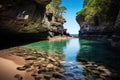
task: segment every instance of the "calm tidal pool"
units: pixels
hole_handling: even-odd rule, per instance
[[[77,64],[77,58],[79,58],[89,61],[91,61],[104,64],[113,68],[118,69],[119,69],[120,65],[120,54],[117,54],[120,52],[116,52],[112,50],[112,47],[111,47],[109,42],[107,41],[90,40],[85,40],[77,38],[72,38],[74,39],[59,41],[41,41],[32,43],[25,45],[21,46],[27,48],[39,50],[43,52],[53,53],[58,54],[63,54],[65,55],[64,59],[65,63],[64,66],[63,66],[66,71],[64,74],[68,73],[66,72],[71,72],[75,74],[75,75],[80,77],[82,79],[80,80],[85,80],[83,73],[83,69],[82,66]],[[70,76],[72,75],[68,75],[66,76]]]

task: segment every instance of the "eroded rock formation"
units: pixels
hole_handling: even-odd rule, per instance
[[[114,25],[115,25],[116,18],[118,14],[120,6],[120,1],[118,0],[107,0],[109,1],[103,0],[99,1],[95,0],[84,0],[84,8],[80,11],[76,13],[78,14],[76,18],[76,19],[81,28],[80,31],[80,35],[84,35],[82,34],[89,35],[107,35],[107,37],[111,37],[113,33],[114,29]]]
[[[52,13],[47,13],[46,9],[46,5],[50,3],[52,1],[50,0],[0,0],[0,30],[1,36],[10,35],[10,34],[14,35],[18,34],[23,35],[25,35],[26,38],[28,34],[30,36],[32,35],[33,37],[37,36],[42,38],[45,39],[46,39],[50,36],[55,36],[53,35],[54,33],[52,32],[56,32],[55,34],[57,33],[63,35],[63,33],[67,33],[64,31],[66,31],[63,27],[64,19],[60,20],[58,20],[58,21],[54,19],[54,21],[53,18],[55,18],[54,14]],[[56,30],[53,30],[54,29]]]

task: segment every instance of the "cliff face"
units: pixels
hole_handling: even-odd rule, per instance
[[[13,32],[25,33],[29,33],[34,32],[34,33],[43,31],[47,30],[46,26],[42,25],[45,23],[42,23],[43,18],[44,18],[45,9],[46,5],[52,0],[1,0],[0,3],[0,29]]]
[[[120,7],[120,1],[118,0],[99,0],[101,1],[95,0],[84,0],[84,4],[85,4],[82,10],[78,12],[77,11],[77,15],[76,19],[81,28],[80,33],[83,32],[81,33],[86,33],[87,35],[87,32],[90,33],[95,34],[91,32],[95,32],[96,35],[97,31],[99,34],[110,35],[112,35],[113,30],[114,32],[114,27],[115,23]]]
[[[100,1],[96,0],[84,0],[84,6],[82,10],[78,12],[77,11],[77,15],[76,19],[81,28],[79,32],[80,37],[83,38],[91,38],[89,39],[93,38],[96,39],[98,38],[103,39],[101,38],[105,39],[103,38],[107,39],[105,38],[111,38],[111,44],[115,47],[119,49],[120,45],[120,1],[118,0],[98,0]]]
[[[50,0],[0,0],[0,33],[5,34],[3,35],[12,34],[36,34],[42,37],[44,36],[45,37],[54,36],[53,33],[53,31],[59,34],[60,32],[60,34],[64,33],[65,29],[63,29],[63,24],[65,21],[65,19],[61,19],[61,21],[58,20],[56,23],[55,16],[54,17],[53,13],[47,13],[46,6],[48,4],[52,1]],[[60,30],[61,28],[61,31],[58,30]],[[58,28],[59,26],[59,29]],[[56,30],[53,30],[54,29]]]

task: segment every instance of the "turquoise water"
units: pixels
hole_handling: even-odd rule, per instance
[[[83,70],[81,66],[77,64],[76,58],[79,58],[84,59],[88,61],[94,61],[94,62],[106,64],[106,65],[116,69],[119,69],[120,65],[120,56],[119,52],[117,52],[113,51],[111,47],[109,42],[107,41],[88,40],[81,40],[77,38],[72,38],[74,39],[59,41],[42,41],[31,43],[32,44],[23,45],[23,47],[25,47],[33,49],[39,50],[43,52],[55,53],[60,54],[64,54],[65,56],[64,61],[65,59],[64,70],[65,68],[67,72],[71,72],[75,74],[76,75],[80,76],[82,78],[79,80],[85,80],[83,73]]]
[[[60,54],[64,54],[65,56],[65,61],[70,62],[70,61],[75,62],[76,62],[76,57],[88,60],[89,61],[93,61],[102,63],[107,64],[111,66],[116,68],[120,66],[120,56],[119,52],[117,52],[113,51],[108,41],[104,41],[90,40],[81,40],[77,38],[74,38],[69,40],[53,41],[42,41],[31,43],[32,44],[23,45],[23,47],[25,47],[33,49],[39,50],[43,52],[56,53]],[[116,62],[115,64],[113,63]]]
[[[116,69],[119,69],[120,65],[120,61],[119,63],[120,59],[120,53],[119,55],[120,52],[114,51],[110,44],[111,43],[107,41],[103,41],[89,40],[79,40],[80,43],[79,43],[81,47],[80,48],[79,53],[77,55],[78,58],[80,58],[84,59],[88,61],[93,61],[99,63],[101,63]]]

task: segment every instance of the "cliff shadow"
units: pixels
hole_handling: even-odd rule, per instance
[[[14,33],[0,33],[0,50],[3,49],[4,49],[8,48],[22,45],[30,43],[37,41],[49,39],[48,38],[47,32],[42,32],[44,33],[22,33],[18,34]]]

